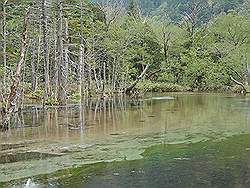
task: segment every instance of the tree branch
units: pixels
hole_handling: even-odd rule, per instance
[[[231,76],[230,75],[230,79],[236,84],[242,87],[244,94],[248,92],[247,91],[243,83],[240,82],[235,79]]]
[[[139,81],[143,78],[147,71],[150,66],[151,65],[147,65],[145,69],[143,71],[140,76],[136,78],[136,79],[129,87],[125,89],[125,93],[128,94],[130,93],[132,89],[136,86]]]

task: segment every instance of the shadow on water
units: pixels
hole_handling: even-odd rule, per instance
[[[59,155],[46,153],[34,152],[26,152],[24,153],[9,153],[1,155],[0,156],[0,164],[10,163],[22,161],[35,160],[40,160],[53,157],[57,157],[61,155]]]

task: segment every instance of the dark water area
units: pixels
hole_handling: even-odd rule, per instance
[[[30,106],[13,118],[14,127],[7,132],[0,135],[0,187],[112,187],[250,187],[250,172],[249,168],[250,162],[250,97],[215,94],[192,94],[170,93],[148,95],[144,99],[136,100],[130,100],[120,97],[103,100],[91,100],[82,105],[75,104],[62,107],[43,109],[36,105]]]

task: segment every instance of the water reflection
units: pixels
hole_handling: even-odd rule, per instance
[[[63,107],[59,107],[42,109],[38,106],[33,106],[28,108],[24,111],[15,114],[13,118],[14,129],[9,130],[7,133],[1,133],[0,142],[14,142],[26,140],[38,140],[55,141],[75,139],[79,140],[91,140],[108,136],[111,134],[142,134],[156,132],[164,132],[181,128],[188,129],[207,126],[218,129],[230,129],[239,128],[243,131],[248,128],[250,106],[249,105],[249,100],[238,97],[230,98],[220,95],[192,95],[170,94],[151,97],[147,96],[144,100],[127,100],[123,97],[116,97],[108,99],[87,100],[81,105],[74,104]]]

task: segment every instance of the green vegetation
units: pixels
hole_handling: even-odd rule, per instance
[[[221,187],[228,187],[240,184],[246,188],[249,182],[245,181],[250,170],[248,166],[250,162],[249,159],[249,135],[239,135],[222,140],[183,144],[173,144],[171,145],[163,144],[147,148],[143,154],[143,158],[131,161],[127,160],[116,162],[104,162],[63,170],[47,175],[40,175],[33,179],[41,185],[46,185],[49,181],[52,186],[70,187],[73,185],[77,187],[83,187],[87,186],[94,187],[100,186],[105,187],[135,187],[139,185],[145,185],[142,187],[150,187],[157,186],[161,187],[162,185],[174,187],[188,187],[192,186],[199,187],[211,187],[211,184]]]

